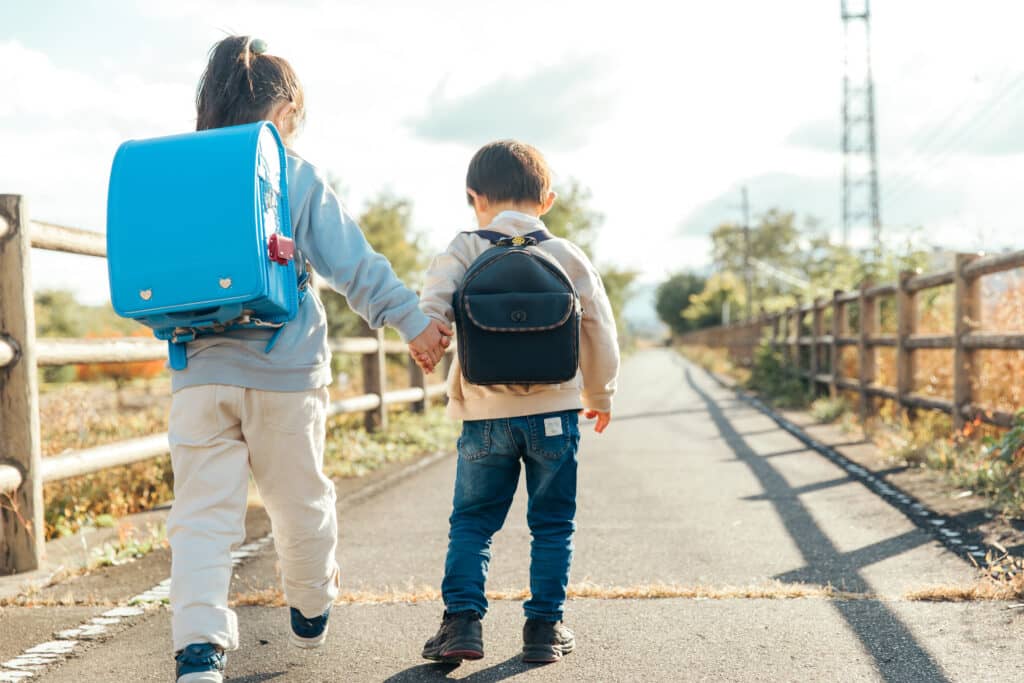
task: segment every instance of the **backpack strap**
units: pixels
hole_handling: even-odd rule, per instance
[[[555,238],[545,227],[532,232],[519,236],[525,240],[521,245],[516,244],[516,237],[507,235],[496,231],[483,229],[474,231],[468,231],[468,234],[473,234],[488,240],[491,244],[501,246],[516,246],[534,245]]]

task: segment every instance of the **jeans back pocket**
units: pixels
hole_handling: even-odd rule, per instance
[[[577,447],[580,437],[578,423],[578,414],[574,411],[565,411],[557,413],[529,416],[530,447],[532,452],[550,460],[558,460]]]
[[[469,460],[480,459],[491,452],[493,420],[468,420],[463,423],[462,431],[457,443],[459,457]]]

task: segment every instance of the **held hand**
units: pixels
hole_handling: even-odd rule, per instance
[[[611,421],[611,413],[593,410],[584,410],[580,413],[587,419],[592,419],[596,418],[596,422],[594,431],[599,434],[603,433]]]
[[[443,356],[445,350],[449,345],[453,331],[445,324],[435,320],[430,323],[426,329],[409,343],[409,349],[417,363],[427,372],[431,372]]]

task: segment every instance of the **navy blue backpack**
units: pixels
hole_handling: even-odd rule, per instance
[[[579,343],[581,312],[579,296],[562,267],[551,257],[527,248],[553,238],[546,230],[539,230],[522,236],[510,237],[494,231],[480,230],[471,233],[489,241],[493,245],[471,264],[453,298],[460,366],[465,379],[471,384],[550,384],[568,382],[576,376],[579,366]]]

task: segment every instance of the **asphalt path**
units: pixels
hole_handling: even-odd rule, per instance
[[[336,606],[326,647],[303,653],[287,646],[287,616],[284,608],[258,605],[239,608],[242,648],[229,654],[229,681],[496,681],[512,679],[570,681],[1009,681],[1024,667],[1020,643],[1021,611],[1005,603],[924,603],[905,599],[908,592],[930,585],[969,583],[974,571],[875,494],[668,349],[635,353],[625,362],[612,425],[604,435],[586,434],[581,445],[578,526],[572,584],[593,596],[571,599],[565,621],[576,631],[578,650],[553,666],[527,667],[518,661],[523,612],[517,599],[496,599],[484,623],[487,657],[455,668],[419,660],[421,643],[435,631],[443,606],[431,596],[441,580],[455,461],[445,457],[380,492],[342,505],[339,552],[345,589],[359,601]],[[160,607],[39,675],[37,681],[172,681],[168,613]],[[529,534],[525,519],[525,491],[521,489],[504,529],[496,537],[488,590],[516,593],[528,585]],[[239,567],[232,590],[247,597],[278,586],[273,553],[266,549]],[[0,613],[0,634],[32,619],[75,607]],[[707,597],[660,598],[661,594],[686,594],[689,589]],[[800,589],[809,597],[772,598]]]

